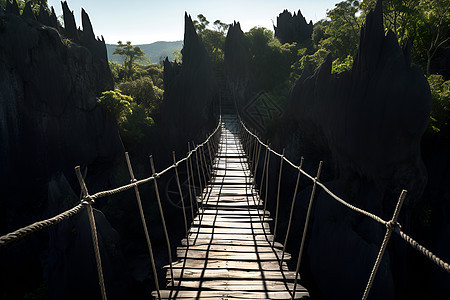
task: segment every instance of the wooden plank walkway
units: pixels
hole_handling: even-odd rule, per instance
[[[286,262],[292,257],[287,252],[281,265],[282,245],[274,242],[268,223],[271,219],[268,211],[263,211],[262,202],[253,187],[253,182],[244,152],[237,134],[237,118],[226,114],[223,118],[223,129],[219,144],[219,151],[214,163],[212,180],[203,192],[202,199],[198,199],[199,203],[199,212],[193,222],[188,235],[177,249],[178,261],[173,263],[173,281],[171,275],[170,269],[167,265],[167,289],[159,291],[162,299],[291,299],[294,284],[295,272],[289,270]],[[309,296],[308,291],[298,283],[294,300]],[[151,294],[157,299],[157,291]]]

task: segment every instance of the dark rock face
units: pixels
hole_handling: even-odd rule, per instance
[[[17,3],[7,1],[7,11],[0,10],[0,176],[1,188],[4,192],[0,201],[0,234],[4,234],[38,220],[50,217],[74,205],[76,199],[66,205],[49,200],[52,180],[56,173],[69,182],[78,194],[73,167],[79,165],[87,171],[87,181],[91,192],[106,187],[117,160],[123,153],[123,148],[116,126],[96,104],[96,95],[105,90],[112,89],[113,81],[106,57],[106,48],[104,42],[95,39],[89,19],[83,11],[83,23],[84,31],[76,30],[72,14],[68,15],[67,3],[63,3],[67,28],[48,27],[57,24],[55,14],[50,16],[44,12],[36,18],[30,8],[26,8],[22,16],[18,15]],[[83,271],[82,257],[72,254],[70,268],[62,259],[67,252],[54,255],[54,243],[49,242],[48,230],[39,233],[12,246],[1,255],[0,261],[2,272],[1,289],[3,294],[13,297],[18,281],[36,280],[43,276],[51,289],[57,294],[64,288],[60,280],[73,281],[80,277],[97,282],[97,272]],[[52,229],[52,238],[60,248],[69,249],[76,242],[62,229],[69,224],[64,222]],[[100,238],[113,239],[112,229],[105,219],[98,226]],[[33,264],[24,265],[14,258],[14,253],[27,253],[24,258],[34,257]],[[90,233],[86,230],[86,235],[78,236],[78,247],[89,247]],[[86,223],[82,215],[70,221],[76,227]],[[51,272],[51,277],[46,272],[49,262],[59,267]],[[10,269],[2,266],[8,266],[18,270],[10,273],[15,275],[5,277]],[[69,187],[65,196],[74,194]],[[79,287],[72,286],[73,290],[65,290],[69,294]],[[76,278],[66,274],[79,274]],[[94,283],[94,290],[98,291],[98,286]],[[89,298],[87,292],[82,298]]]
[[[209,57],[203,44],[197,35],[190,16],[185,14],[185,26],[184,45],[182,51],[183,61],[180,67],[177,63],[170,63],[167,59],[164,63],[164,100],[161,109],[161,119],[167,133],[168,145],[171,149],[179,148],[181,144],[185,149],[185,142],[193,140],[200,140],[204,138],[206,132],[200,132],[205,126],[214,124],[213,115],[213,106],[218,103],[217,94],[217,83],[210,62]]]
[[[248,100],[246,93],[250,79],[250,73],[249,69],[250,61],[250,54],[248,46],[245,42],[245,37],[239,22],[234,22],[229,28],[226,38],[225,45],[225,55],[224,60],[227,82],[227,86],[231,93],[231,95],[236,102],[238,107],[242,107],[243,103]]]
[[[282,44],[287,43],[294,43],[292,42],[302,43],[306,41],[311,39],[312,34],[313,30],[313,24],[311,20],[308,24],[306,21],[300,10],[292,15],[288,10],[284,10],[277,18],[277,26],[274,26],[275,36],[279,39]]]
[[[380,216],[386,220],[390,220],[402,188],[409,191],[399,220],[407,231],[411,212],[411,206],[422,194],[427,181],[427,175],[421,158],[420,141],[428,123],[431,101],[430,91],[424,76],[418,68],[410,66],[409,51],[400,48],[393,33],[384,34],[381,1],[377,2],[376,9],[367,16],[366,23],[361,32],[360,46],[351,71],[337,75],[331,74],[331,56],[312,76],[300,78],[291,91],[286,109],[303,133],[297,142],[330,154],[330,161],[326,162],[334,167],[334,179],[326,184],[338,195],[358,206]],[[357,214],[337,203],[322,191],[317,199],[307,253],[307,258],[310,271],[323,299],[352,299],[361,298],[385,231],[383,226]],[[394,240],[384,258],[371,293],[374,299],[392,299],[405,287],[406,269],[406,246],[403,241]],[[352,289],[338,288],[348,284]]]

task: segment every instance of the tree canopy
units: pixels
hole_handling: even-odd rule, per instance
[[[134,65],[136,61],[141,60],[145,57],[145,53],[137,46],[132,46],[130,41],[126,42],[126,44],[124,44],[120,41],[119,41],[113,54],[117,54],[121,56],[123,60],[123,64],[125,72],[125,78],[127,79],[131,76],[133,68]]]

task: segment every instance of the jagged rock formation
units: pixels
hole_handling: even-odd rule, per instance
[[[369,210],[387,220],[391,217],[401,189],[408,189],[408,196],[401,213],[400,221],[407,230],[413,203],[421,196],[427,181],[427,174],[421,159],[420,141],[428,123],[431,101],[430,91],[426,80],[419,68],[410,66],[409,48],[401,49],[393,32],[384,33],[381,0],[367,17],[365,25],[362,29],[359,49],[351,71],[337,75],[331,74],[332,60],[330,56],[312,76],[299,78],[291,91],[286,110],[299,128],[295,143],[304,149],[309,147],[309,153],[317,152],[330,153],[328,164],[334,167],[334,179],[326,184],[336,193],[359,207]],[[316,203],[307,253],[308,264],[314,281],[324,299],[352,299],[361,297],[384,234],[385,228],[365,217],[361,217],[337,203],[324,193],[320,193]],[[386,254],[374,284],[373,299],[394,299],[405,285],[407,271],[406,262],[406,246],[403,241],[393,241],[389,250]],[[341,286],[351,286],[351,289],[342,289]],[[310,196],[305,190],[304,197]]]
[[[313,24],[311,20],[308,24],[305,18],[302,14],[300,10],[292,15],[288,10],[284,10],[277,18],[277,26],[274,26],[275,35],[279,40],[282,44],[287,43],[291,43],[296,42],[302,44],[310,40],[312,35],[313,29]]]
[[[250,73],[249,69],[250,61],[250,54],[248,46],[245,42],[245,38],[239,22],[235,22],[230,25],[225,42],[225,54],[224,58],[225,70],[227,81],[227,86],[230,91],[234,101],[236,101],[238,107],[242,107],[243,104],[248,98],[246,94],[250,79]]]
[[[72,206],[77,199],[64,204],[49,200],[52,180],[56,174],[61,174],[57,183],[68,181],[78,194],[73,167],[80,164],[87,174],[88,185],[92,191],[105,187],[118,158],[123,156],[123,148],[116,126],[96,104],[96,98],[102,91],[113,89],[113,81],[106,57],[105,41],[96,40],[87,14],[83,11],[83,31],[77,29],[73,16],[64,1],[64,18],[67,22],[65,28],[59,28],[54,11],[51,16],[43,9],[37,18],[33,13],[29,1],[21,16],[16,2],[7,1],[6,11],[0,8],[0,185],[3,192],[0,203],[0,234],[4,234],[40,219],[47,218]],[[1,289],[6,298],[19,296],[13,293],[26,292],[26,283],[33,284],[43,276],[55,299],[77,297],[74,290],[65,290],[61,281],[74,282],[81,277],[94,281],[95,294],[98,290],[96,272],[82,270],[86,263],[83,256],[72,255],[70,264],[64,261],[65,249],[72,248],[76,237],[85,248],[90,238],[87,230],[85,236],[75,234],[67,237],[66,232],[84,232],[86,224],[82,216],[72,220],[72,226],[68,229],[69,223],[53,229],[52,237],[60,250],[55,249],[49,241],[48,231],[44,231],[12,246],[2,253],[0,261],[2,272]],[[100,236],[113,236],[111,226],[103,221],[98,226]],[[63,199],[75,193],[67,187]],[[106,268],[113,268],[106,253],[105,260]],[[89,298],[89,293],[85,293],[79,298]],[[18,281],[23,286],[17,290]],[[99,220],[105,218],[97,213]]]
[[[161,119],[167,133],[166,137],[168,141],[167,145],[173,149],[178,148],[182,145],[184,149],[186,141],[197,140],[199,141],[205,137],[205,132],[200,131],[207,125],[214,124],[213,115],[214,105],[218,104],[217,93],[217,84],[206,49],[197,34],[191,18],[186,12],[185,17],[185,22],[184,45],[182,51],[183,61],[180,67],[176,62],[170,63],[167,58],[164,63],[164,100],[161,109]]]

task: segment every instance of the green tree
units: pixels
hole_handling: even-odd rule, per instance
[[[333,57],[344,59],[349,55],[354,55],[356,52],[359,40],[359,36],[361,24],[361,20],[356,16],[360,12],[359,7],[359,2],[352,0],[346,0],[336,4],[334,9],[328,11],[327,15],[331,21],[320,25],[326,25],[325,30],[326,38],[322,39],[319,43],[320,48],[323,48],[332,53]],[[318,31],[315,35],[319,35]],[[317,40],[317,36],[313,38]]]
[[[339,74],[343,72],[348,71],[352,68],[353,62],[353,57],[350,55],[348,55],[345,59],[341,60],[343,59],[338,58],[333,61],[332,66],[332,73],[335,74]]]
[[[430,126],[433,132],[441,134],[445,139],[449,139],[448,135],[450,132],[450,80],[444,81],[443,76],[434,74],[428,77],[428,84],[429,82],[432,98],[432,107],[430,115]]]
[[[196,16],[198,20],[194,20],[193,23],[194,26],[197,32],[198,33],[199,33],[206,29],[206,28],[209,24],[210,23],[203,14],[200,14]]]
[[[121,56],[123,60],[123,64],[125,75],[125,80],[129,79],[132,75],[135,62],[141,60],[145,57],[145,53],[137,46],[132,46],[130,41],[129,41],[125,44],[124,44],[120,41],[119,41],[113,54],[117,54]]]
[[[160,106],[162,102],[163,94],[163,90],[154,85],[152,78],[149,76],[145,76],[132,81],[121,82],[117,86],[123,93],[131,96],[135,102],[143,108],[150,115],[159,111]]]
[[[103,92],[100,97],[97,98],[97,102],[100,106],[104,107],[109,116],[120,124],[126,120],[126,116],[131,113],[131,104],[133,101],[132,97],[123,94],[119,89],[115,89],[115,90]]]
[[[50,12],[50,9],[48,7],[48,0],[30,0],[26,1],[22,0],[17,0],[17,1],[20,12],[22,12],[25,6],[26,2],[31,2],[31,6],[34,13],[36,14],[39,12],[40,8],[40,6],[44,6],[42,7],[49,12]],[[0,7],[1,5],[4,9],[6,7],[6,3],[7,1],[12,2],[11,0],[0,0]]]

